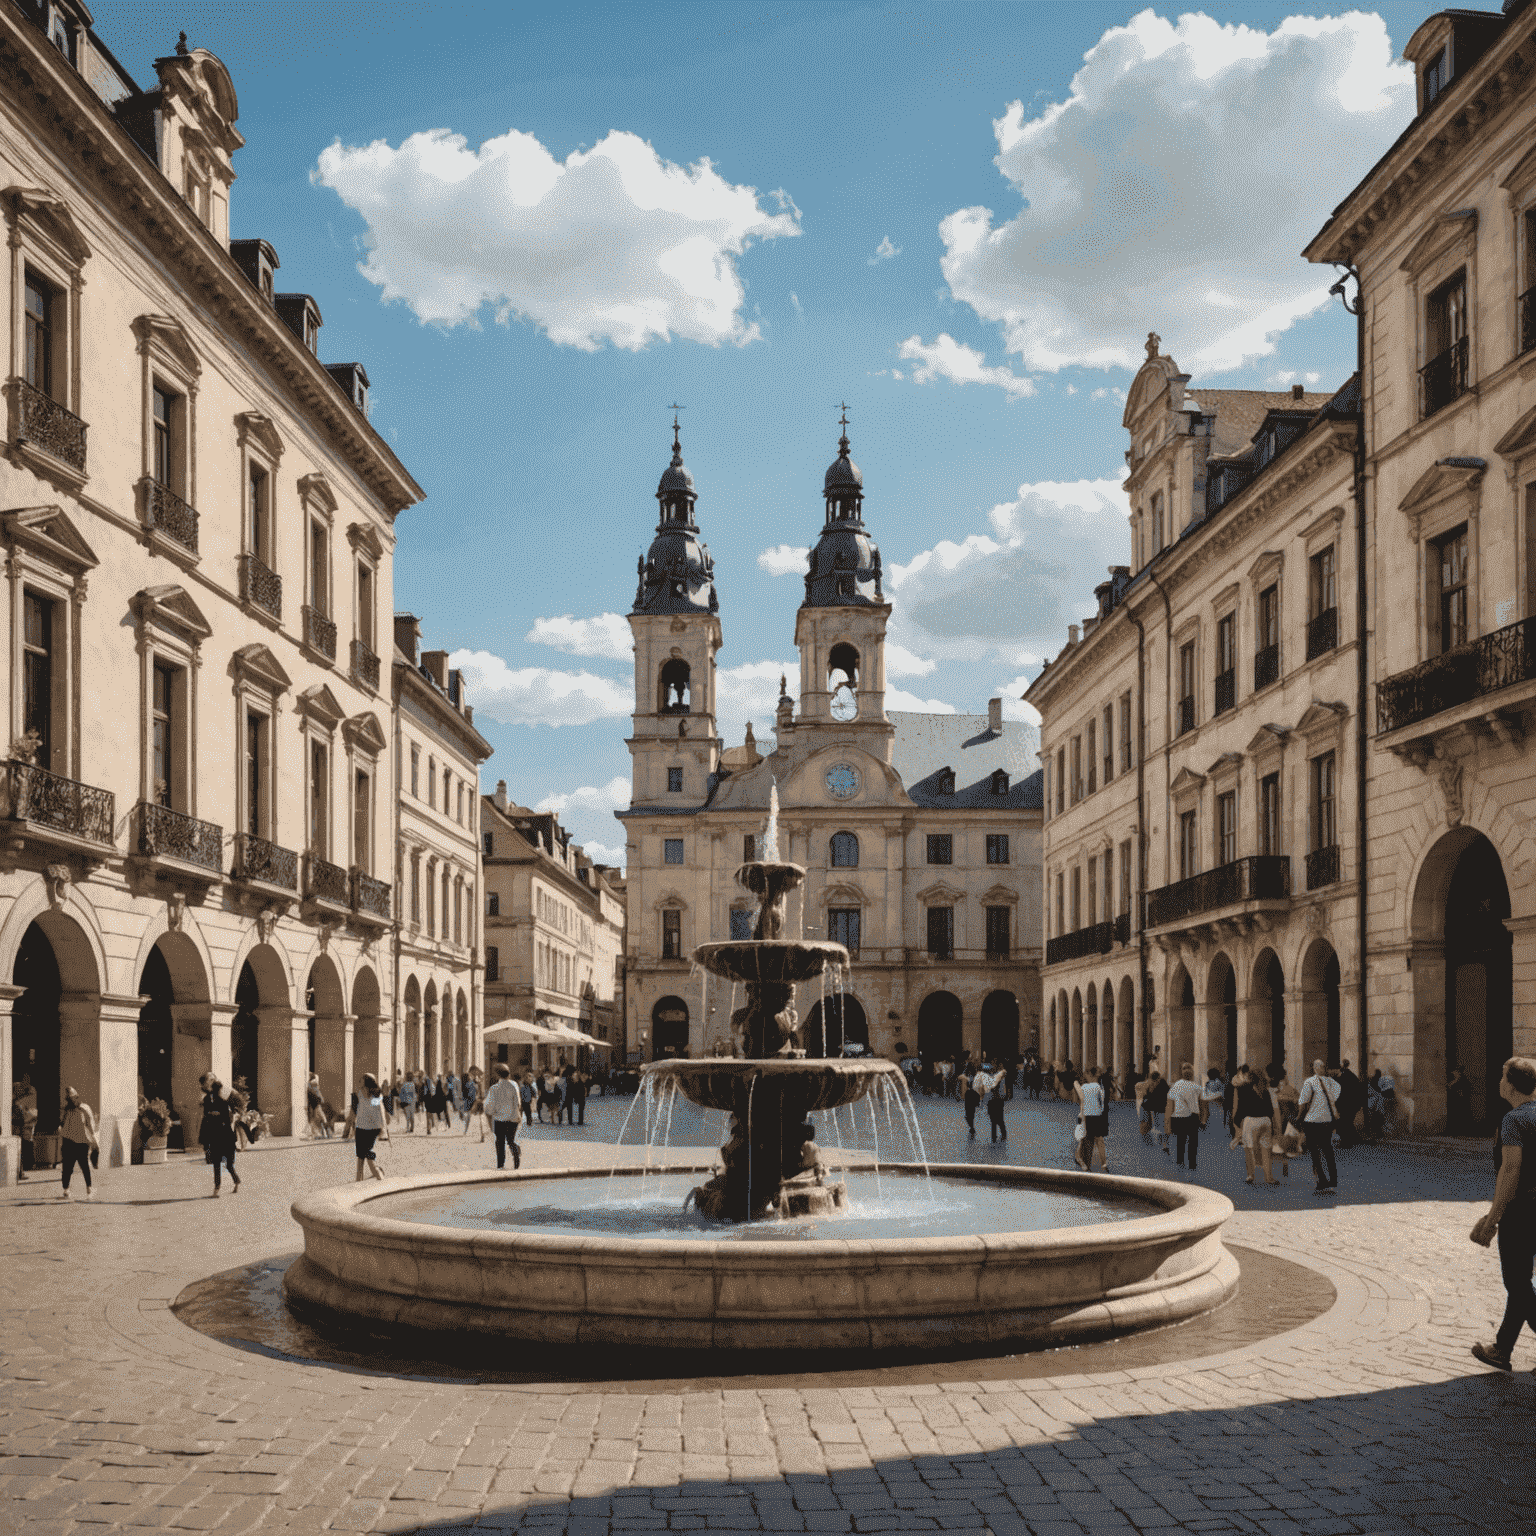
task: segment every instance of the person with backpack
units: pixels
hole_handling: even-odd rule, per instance
[[[1315,1193],[1321,1195],[1337,1193],[1337,1169],[1332,1140],[1338,1121],[1337,1106],[1341,1093],[1340,1085],[1325,1073],[1325,1062],[1319,1059],[1312,1062],[1313,1074],[1303,1082],[1296,1108],[1313,1165],[1316,1183]]]
[[[1006,1075],[994,1080],[986,1102],[991,1131],[991,1139],[994,1143],[1000,1139],[1006,1142],[1008,1135],[1004,1117],[1008,1091]]]

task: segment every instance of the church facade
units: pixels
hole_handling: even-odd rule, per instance
[[[716,655],[724,641],[713,563],[695,520],[696,490],[677,441],[656,493],[661,514],[629,614],[635,659],[632,804],[616,814],[626,827],[629,901],[626,943],[627,1031],[632,1060],[732,1052],[730,989],[692,965],[691,952],[703,942],[751,935],[756,903],[734,878],[742,862],[759,854],[772,789],[778,789],[780,856],[807,868],[806,880],[789,900],[790,931],[845,943],[852,959],[846,975],[798,989],[803,1042],[810,1055],[836,1055],[849,1043],[890,1058],[918,1051],[932,1059],[963,1050],[1014,1057],[1038,1040],[1042,794],[1036,728],[1003,719],[999,698],[985,715],[891,713],[886,709],[885,643],[891,606],[884,596],[880,552],[863,518],[863,484],[845,433],[824,481],[824,527],[811,553],[794,634],[800,657],[797,702],[782,679],[772,749],[759,751],[749,725],[745,745],[725,750],[716,725]]]

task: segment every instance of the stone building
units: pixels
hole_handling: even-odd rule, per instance
[[[1536,768],[1527,733],[1536,699],[1536,221],[1536,8],[1507,4],[1503,14],[1450,10],[1426,19],[1404,49],[1418,76],[1418,113],[1396,142],[1335,211],[1304,253],[1313,261],[1347,266],[1357,278],[1362,314],[1369,653],[1367,864],[1369,1056],[1392,1071],[1410,1124],[1431,1132],[1445,1124],[1447,1071],[1459,1063],[1473,1082],[1473,1119],[1496,1116],[1499,1065],[1512,1051],[1536,1052]]]
[[[1040,780],[1034,727],[1002,720],[1000,699],[986,716],[891,714],[885,708],[885,637],[890,608],[883,595],[880,554],[862,517],[863,483],[844,435],[824,483],[825,517],[796,619],[799,708],[782,682],[774,748],[764,756],[750,732],[744,746],[725,750],[716,729],[716,653],[723,642],[713,564],[695,521],[696,489],[677,440],[657,492],[661,515],[629,617],[635,643],[632,803],[619,813],[627,834],[629,1040],[642,1059],[730,1050],[730,990],[694,971],[688,956],[706,940],[751,936],[755,913],[734,872],[760,848],[773,786],[778,791],[780,855],[807,868],[806,882],[790,899],[789,920],[808,936],[847,944],[854,961],[841,993],[802,984],[799,1003],[808,1051],[834,1055],[849,1041],[886,1056],[916,1048],[932,1058],[965,1049],[1017,1056],[1038,1028]]]
[[[0,6],[0,175],[9,340],[0,493],[8,726],[0,868],[0,1074],[35,1085],[43,1133],[57,1128],[61,1089],[73,1083],[98,1113],[104,1157],[128,1158],[139,1090],[169,1100],[195,1138],[198,1073],[246,1076],[280,1132],[296,1124],[311,1061],[336,1097],[354,1070],[388,1063],[392,1014],[390,697],[379,676],[378,627],[388,621],[396,515],[422,494],[367,418],[365,371],[319,361],[320,311],[307,296],[275,293],[276,253],[262,240],[230,240],[232,158],[242,143],[234,84],[212,53],[182,46],[156,63],[156,86],[142,93],[93,36],[83,4]],[[3,1167],[14,1168],[16,1142],[3,1137]]]
[[[396,614],[393,627],[394,772],[397,780],[394,880],[401,899],[395,945],[394,989],[398,1000],[397,1066],[432,1074],[465,1068],[480,1062],[484,1009],[481,915],[484,905],[479,822],[479,768],[494,750],[475,728],[461,673],[449,669],[447,651],[420,652],[420,623],[414,615]]]
[[[509,800],[504,780],[492,795],[481,796],[479,810],[485,889],[485,1005],[488,1024],[510,1019],[581,1031],[606,1044],[614,1061],[622,1054],[620,957],[625,923],[623,883],[615,871],[591,861],[552,814],[532,811]],[[526,1045],[492,1044],[490,1057],[522,1064],[552,1065],[558,1053],[535,1056]]]
[[[1355,380],[1334,395],[1202,389],[1151,338],[1125,406],[1132,565],[1113,568],[1096,592],[1099,604],[1025,694],[1041,713],[1045,793],[1045,1055],[1123,1071],[1153,1055],[1173,1064],[1285,1063],[1293,1076],[1315,1055],[1358,1057],[1356,917],[1359,846],[1353,811],[1356,642],[1352,502]]]

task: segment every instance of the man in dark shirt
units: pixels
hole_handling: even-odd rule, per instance
[[[1359,1139],[1355,1120],[1364,1101],[1363,1087],[1359,1078],[1351,1069],[1349,1060],[1345,1059],[1336,1075],[1341,1092],[1338,1103],[1339,1125],[1338,1129],[1340,1146],[1346,1148],[1355,1146]]]
[[[1502,1371],[1512,1370],[1512,1352],[1524,1323],[1536,1331],[1536,1295],[1531,1284],[1536,1261],[1536,1059],[1515,1056],[1505,1063],[1499,1087],[1501,1095],[1512,1108],[1503,1117],[1495,1147],[1496,1188],[1491,1210],[1475,1224],[1469,1236],[1476,1243],[1487,1248],[1497,1232],[1502,1278],[1507,1294],[1506,1311],[1493,1344],[1475,1343],[1471,1352],[1481,1361]]]

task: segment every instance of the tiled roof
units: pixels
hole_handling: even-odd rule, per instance
[[[1205,415],[1216,414],[1216,420],[1211,455],[1224,457],[1239,454],[1247,448],[1270,411],[1318,411],[1333,398],[1333,392],[1305,392],[1299,402],[1290,391],[1267,391],[1204,389],[1191,385],[1186,390],[1200,405]]]
[[[1043,780],[1039,765],[1039,728],[1023,722],[1004,721],[1001,733],[992,733],[986,714],[937,714],[893,711],[888,716],[896,728],[892,763],[913,803],[930,807],[1034,809],[1043,808]],[[993,795],[991,785],[992,774],[1000,768],[1009,774],[1008,794]],[[954,772],[954,794],[939,792],[940,773],[946,768]]]

